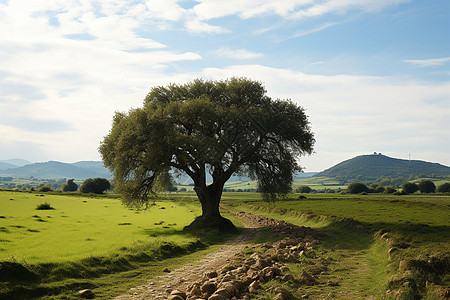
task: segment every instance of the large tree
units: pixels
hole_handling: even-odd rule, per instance
[[[315,141],[304,109],[289,100],[274,100],[267,96],[265,88],[258,82],[243,78],[233,78],[223,81],[206,81],[198,79],[186,84],[154,87],[146,97],[142,108],[131,109],[128,113],[117,112],[113,120],[112,128],[99,147],[105,165],[114,173],[115,188],[123,194],[125,203],[129,205],[146,205],[153,186],[171,170],[187,174],[194,181],[194,189],[202,206],[202,215],[193,224],[211,226],[215,225],[222,229],[234,228],[230,221],[220,216],[219,205],[224,184],[235,173],[246,173],[258,181],[258,187],[266,199],[274,199],[277,194],[281,195],[290,192],[293,172],[302,170],[297,160],[300,155],[311,154]],[[211,175],[212,182],[207,184],[207,172]]]

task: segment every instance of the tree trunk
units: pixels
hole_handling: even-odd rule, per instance
[[[202,206],[202,215],[192,222],[189,226],[185,227],[186,232],[187,231],[218,230],[224,232],[237,232],[237,228],[233,224],[231,221],[221,216],[219,209],[219,206],[222,194],[222,191],[224,184],[218,184],[217,182],[207,186],[204,184],[195,185],[194,189]]]
[[[202,217],[221,217],[219,207],[220,202],[222,193],[222,189],[214,188],[212,184],[209,186],[204,186],[194,187],[194,189],[202,206]]]

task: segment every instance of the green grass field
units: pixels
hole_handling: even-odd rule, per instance
[[[269,217],[315,228],[324,234],[322,245],[319,250],[321,256],[332,261],[331,268],[336,271],[325,276],[333,281],[341,280],[339,287],[331,289],[328,297],[344,299],[362,299],[369,297],[396,299],[395,295],[386,296],[386,289],[399,288],[405,291],[400,299],[444,299],[437,296],[450,285],[450,197],[431,195],[396,196],[386,195],[345,195],[309,194],[306,199],[297,200],[295,194],[290,199],[269,203],[263,202],[256,197],[239,198],[227,197],[225,202],[234,209],[252,212]],[[400,261],[412,261],[416,268],[410,274],[399,271]],[[324,295],[323,287],[317,288],[308,288],[308,293],[319,298]],[[401,278],[410,284],[400,287],[391,283],[394,278]],[[296,265],[291,268],[300,272],[306,266]]]
[[[386,195],[345,195],[309,194],[305,200],[296,200],[290,199],[273,203],[265,203],[255,199],[246,199],[245,204],[268,208],[275,207],[287,210],[313,213],[317,215],[334,216],[342,218],[351,218],[362,223],[367,228],[373,231],[388,229],[402,239],[414,245],[407,251],[420,252],[432,247],[429,252],[437,253],[444,252],[450,248],[450,196],[423,195],[400,196]],[[288,221],[299,222],[293,215]]]
[[[219,249],[221,243],[230,236],[219,237],[215,235],[194,236],[183,232],[182,228],[194,220],[200,213],[200,208],[194,192],[174,193],[163,196],[148,210],[130,210],[122,205],[120,199],[102,196],[84,197],[77,195],[49,194],[0,191],[0,261],[21,263],[39,276],[39,282],[6,281],[0,284],[0,298],[12,291],[28,289],[24,295],[45,299],[76,299],[76,289],[93,288],[99,298],[109,299],[162,273],[163,266],[173,268],[199,258],[206,253]],[[306,199],[298,200],[298,194],[291,195],[288,199],[270,203],[262,202],[259,193],[223,193],[222,203],[230,209],[248,211],[297,224],[315,228],[325,234],[317,254],[332,262],[329,268],[335,270],[321,276],[326,280],[340,281],[339,287],[318,286],[300,290],[298,296],[305,292],[315,297],[326,296],[343,299],[363,299],[369,297],[384,298],[390,278],[401,275],[398,271],[399,261],[406,259],[413,260],[423,267],[422,273],[411,275],[421,290],[410,288],[408,299],[422,297],[434,300],[435,290],[450,284],[448,260],[450,245],[450,196],[430,195],[396,196],[390,195],[365,195],[308,194]],[[302,265],[289,265],[293,273],[314,267],[314,261],[306,262]],[[48,203],[54,210],[36,210],[37,205]],[[259,239],[262,244],[272,238],[266,231]],[[239,221],[230,214],[224,214],[239,226]],[[427,261],[440,258],[431,268]],[[261,295],[260,299],[270,299],[270,295]]]
[[[195,235],[183,232],[183,228],[194,220],[202,212],[199,203],[192,197],[183,196],[176,201],[161,195],[148,210],[131,210],[123,206],[120,199],[107,196],[88,196],[22,192],[0,191],[0,299],[78,299],[77,290],[94,287],[98,298],[109,299],[126,292],[130,288],[144,283],[153,276],[161,275],[165,267],[173,268],[199,258],[209,252],[217,250],[219,245],[233,235],[218,235],[214,231]],[[46,210],[36,210],[42,204],[49,204],[52,209]],[[238,226],[240,221],[233,220]]]
[[[188,224],[200,213],[198,207],[185,203],[179,203],[168,201],[159,201],[148,210],[129,210],[122,205],[120,199],[116,199],[104,197],[83,197],[11,192],[0,192],[0,260],[14,260],[19,262],[34,263],[61,262],[78,260],[90,256],[103,256],[150,245],[155,247],[163,241],[178,244],[185,244],[195,241],[195,237],[178,234]],[[36,210],[37,205],[47,202],[55,209],[49,210]]]

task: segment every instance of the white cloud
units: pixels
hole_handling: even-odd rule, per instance
[[[0,26],[2,33],[0,40],[0,158],[10,158],[33,148],[33,156],[24,158],[35,160],[49,159],[67,161],[98,159],[97,147],[110,128],[114,110],[124,111],[142,105],[142,101],[152,86],[187,82],[199,77],[207,79],[222,79],[233,76],[246,76],[264,83],[270,95],[276,98],[290,98],[306,108],[317,138],[316,154],[301,160],[310,171],[320,170],[351,156],[375,151],[392,154],[414,152],[416,158],[450,164],[448,155],[449,143],[444,137],[449,135],[448,126],[450,82],[425,83],[385,77],[337,75],[329,76],[303,73],[298,70],[269,67],[260,65],[244,65],[198,70],[206,65],[215,66],[215,62],[206,61],[185,71],[183,62],[201,60],[202,56],[187,49],[183,50],[169,48],[175,43],[170,36],[164,44],[149,38],[152,26],[176,28],[194,33],[221,34],[230,32],[221,23],[208,21],[234,15],[242,19],[276,15],[285,19],[304,18],[329,14],[356,12],[376,12],[386,7],[404,1],[346,0],[339,1],[287,0],[241,0],[223,1],[201,0],[190,9],[181,7],[179,1],[132,1],[108,0],[89,1],[63,0],[33,1],[15,0],[0,6]],[[231,47],[222,47],[216,54],[235,59],[260,59],[264,54]],[[410,60],[405,62],[426,66],[447,63],[449,57],[430,60]],[[315,29],[298,33],[303,35],[319,31],[336,23],[326,23]],[[327,57],[315,59],[328,61]]]
[[[217,55],[221,57],[226,57],[234,59],[253,59],[265,56],[261,53],[254,52],[244,49],[239,49],[219,48],[221,49],[217,50]]]
[[[309,6],[304,7],[290,14],[289,18],[297,19],[315,17],[317,17],[332,13],[333,14],[344,14],[352,10],[356,10],[364,12],[375,13],[380,11],[385,8],[389,6],[397,5],[402,3],[409,2],[409,0],[342,0],[338,1],[334,0],[328,0],[319,3],[315,2],[311,2]]]
[[[138,34],[139,28],[149,22],[143,16],[149,15],[144,11],[136,17],[139,3],[132,7],[123,5],[123,1],[82,2],[74,1],[34,1],[27,3],[17,0],[0,8],[0,27],[2,31],[0,42],[0,125],[1,130],[0,157],[8,156],[12,149],[23,149],[23,145],[34,145],[41,155],[48,158],[62,161],[98,158],[97,148],[101,139],[108,131],[115,110],[125,111],[132,107],[139,106],[152,85],[166,84],[175,80],[182,81],[192,80],[184,75],[171,76],[164,74],[164,70],[176,63],[201,59],[200,55],[187,51],[166,50],[167,46]],[[83,39],[72,39],[73,34]]]
[[[443,58],[424,59],[420,60],[405,60],[403,61],[421,67],[423,67],[442,66],[443,65],[450,61],[450,57],[445,57]]]
[[[316,154],[302,159],[303,164],[313,172],[331,166],[328,154],[334,152],[339,157],[354,153],[388,152],[402,153],[414,150],[423,153],[435,153],[441,151],[439,155],[424,156],[420,159],[439,162],[450,165],[447,151],[450,147],[450,142],[442,138],[449,135],[448,120],[450,113],[450,104],[445,102],[450,95],[450,82],[426,83],[388,77],[338,75],[331,76],[308,74],[297,71],[258,65],[237,65],[221,69],[217,68],[208,68],[204,70],[204,78],[222,79],[234,76],[245,77],[260,81],[266,86],[269,95],[275,98],[289,98],[305,108],[317,138]]]
[[[284,18],[297,19],[311,17],[316,17],[331,13],[344,14],[351,10],[357,10],[365,12],[378,12],[386,7],[401,4],[410,0],[328,0],[323,1],[305,0],[232,0],[228,1],[214,0],[199,0],[197,5],[192,9],[197,17],[203,20],[209,20],[227,16],[236,15],[244,19],[252,18],[264,15],[277,15]]]
[[[177,0],[148,0],[145,4],[150,13],[152,17],[168,21],[178,21],[184,18],[188,13],[188,11],[184,9],[179,5]]]
[[[301,31],[296,33],[281,40],[279,41],[282,41],[298,37],[300,37],[312,34],[320,31],[325,30],[331,27],[342,24],[344,22],[335,22],[331,23],[328,23],[324,24],[312,29],[306,30]]]
[[[196,34],[202,33],[215,34],[213,33],[220,34],[227,33],[230,31],[229,30],[225,28],[220,26],[216,26],[208,24],[198,19],[194,19],[186,22],[186,29],[190,32]]]

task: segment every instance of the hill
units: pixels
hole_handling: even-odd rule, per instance
[[[450,176],[450,167],[436,163],[432,163],[418,160],[408,160],[393,158],[379,154],[374,154],[370,155],[362,155],[342,162],[330,168],[316,174],[313,176],[321,176],[334,178],[339,177],[347,180],[352,179],[356,179],[357,176],[362,176],[363,179],[375,179],[383,176],[392,178],[401,177],[408,178],[412,176],[418,176],[422,175],[433,176]]]
[[[102,161],[81,161],[73,163],[65,163],[54,161],[39,163],[31,163],[21,166],[5,161],[0,161],[0,176],[10,176],[16,178],[28,178],[33,177],[37,179],[50,179],[71,178],[81,180],[88,178],[102,177],[103,178],[112,179],[112,175],[109,170],[104,167]],[[180,176],[175,177],[175,181],[185,185],[193,183],[190,177],[185,174],[181,174]],[[244,182],[251,181],[250,177],[234,175],[230,178],[229,182],[241,181]],[[305,173],[298,173],[294,174],[294,179],[310,177],[316,173],[311,172],[307,172]],[[22,164],[27,161],[17,159],[16,162]],[[208,177],[208,182],[212,181],[209,175]]]
[[[102,162],[98,161],[79,162],[71,164],[54,161],[49,161],[49,162],[29,164],[22,167],[16,167],[5,170],[0,170],[0,176],[9,176],[17,178],[28,178],[32,177],[42,179],[48,179],[71,178],[79,180],[83,180],[87,178],[91,178],[100,177],[110,179],[112,178],[111,173],[104,167]]]
[[[0,170],[4,170],[16,168],[19,166],[10,163],[4,162],[0,162]]]
[[[0,170],[4,170],[5,165],[2,166],[2,163],[6,163],[7,164],[12,165],[11,168],[22,167],[32,163],[27,160],[19,158],[12,158],[10,159],[4,160],[0,160]]]

